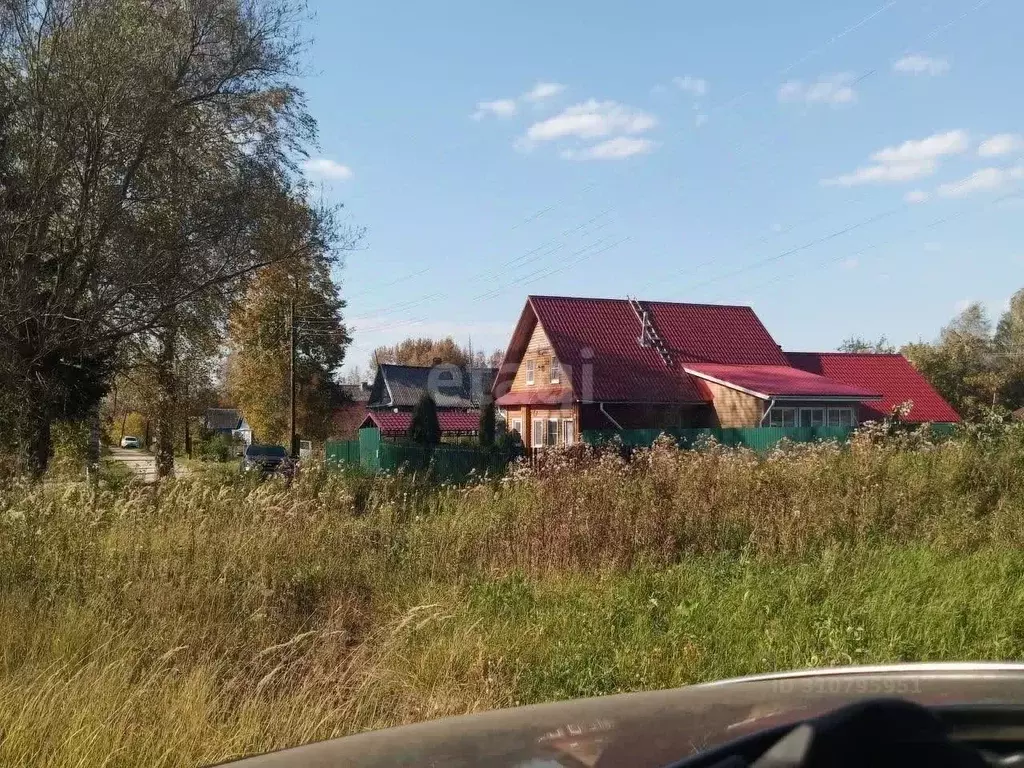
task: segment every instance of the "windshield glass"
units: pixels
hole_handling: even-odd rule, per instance
[[[740,0],[344,2],[337,0],[0,0],[0,766],[199,766],[305,744],[459,717],[657,692],[782,671],[914,663],[1024,660],[1024,0]],[[592,767],[598,758],[573,729],[613,721],[616,733],[633,733],[633,714],[583,707],[595,716],[513,723],[500,757]],[[678,734],[704,745],[722,722],[669,706]],[[462,722],[479,764],[496,755],[499,733]],[[402,731],[395,762],[446,764]],[[720,689],[703,690],[699,712],[725,705]],[[755,704],[786,709],[801,692]]]
[[[246,455],[254,457],[285,458],[288,454],[284,447],[273,445],[251,445],[246,450]]]

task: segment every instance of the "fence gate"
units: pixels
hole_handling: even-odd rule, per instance
[[[359,462],[361,467],[369,471],[376,472],[380,470],[380,431],[375,427],[365,427],[359,430]]]

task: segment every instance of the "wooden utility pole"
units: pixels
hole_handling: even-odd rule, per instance
[[[296,404],[295,400],[296,390],[295,369],[296,355],[295,303],[294,298],[290,300],[289,309],[290,344],[289,371],[289,406],[290,410],[289,421],[289,452],[292,458],[297,458],[296,441]]]

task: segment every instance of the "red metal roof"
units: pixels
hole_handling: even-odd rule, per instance
[[[500,406],[541,405],[569,405],[575,400],[572,390],[564,387],[556,388],[541,388],[509,392],[496,399],[496,404]]]
[[[786,353],[791,364],[800,369],[852,385],[872,389],[882,394],[882,401],[864,404],[865,417],[878,419],[890,415],[894,407],[909,400],[914,404],[906,420],[913,422],[959,422],[960,418],[954,410],[931,386],[927,381],[901,354],[830,353]]]
[[[740,365],[788,365],[785,356],[750,307],[659,302],[642,302],[657,331],[671,353],[674,365],[670,369],[656,350],[637,342],[641,332],[640,322],[628,300],[530,296],[528,304],[542,325],[560,362],[571,372],[573,388],[578,398],[587,401],[665,403],[707,402],[707,395],[683,369],[682,363],[716,363]],[[526,344],[518,327],[512,343]],[[525,311],[520,326],[529,320]]]
[[[705,364],[686,364],[686,370],[705,377],[718,383],[729,385],[765,397],[846,398],[856,400],[882,397],[879,390],[854,386],[786,365],[752,366]]]
[[[408,430],[412,420],[412,414],[408,412],[399,412],[380,410],[373,410],[368,412],[361,426],[376,426],[384,436],[395,436],[404,435]],[[475,412],[438,410],[438,419],[442,433],[476,433],[479,428],[479,413]]]

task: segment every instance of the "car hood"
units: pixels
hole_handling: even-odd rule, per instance
[[[627,694],[493,711],[356,735],[237,761],[231,765],[247,768],[278,768],[344,766],[468,767],[481,766],[536,768],[603,768],[610,766],[658,767],[768,727],[793,722],[863,698],[898,696],[927,705],[973,703],[1024,703],[1024,664],[958,663],[831,668],[755,676],[661,691]]]

